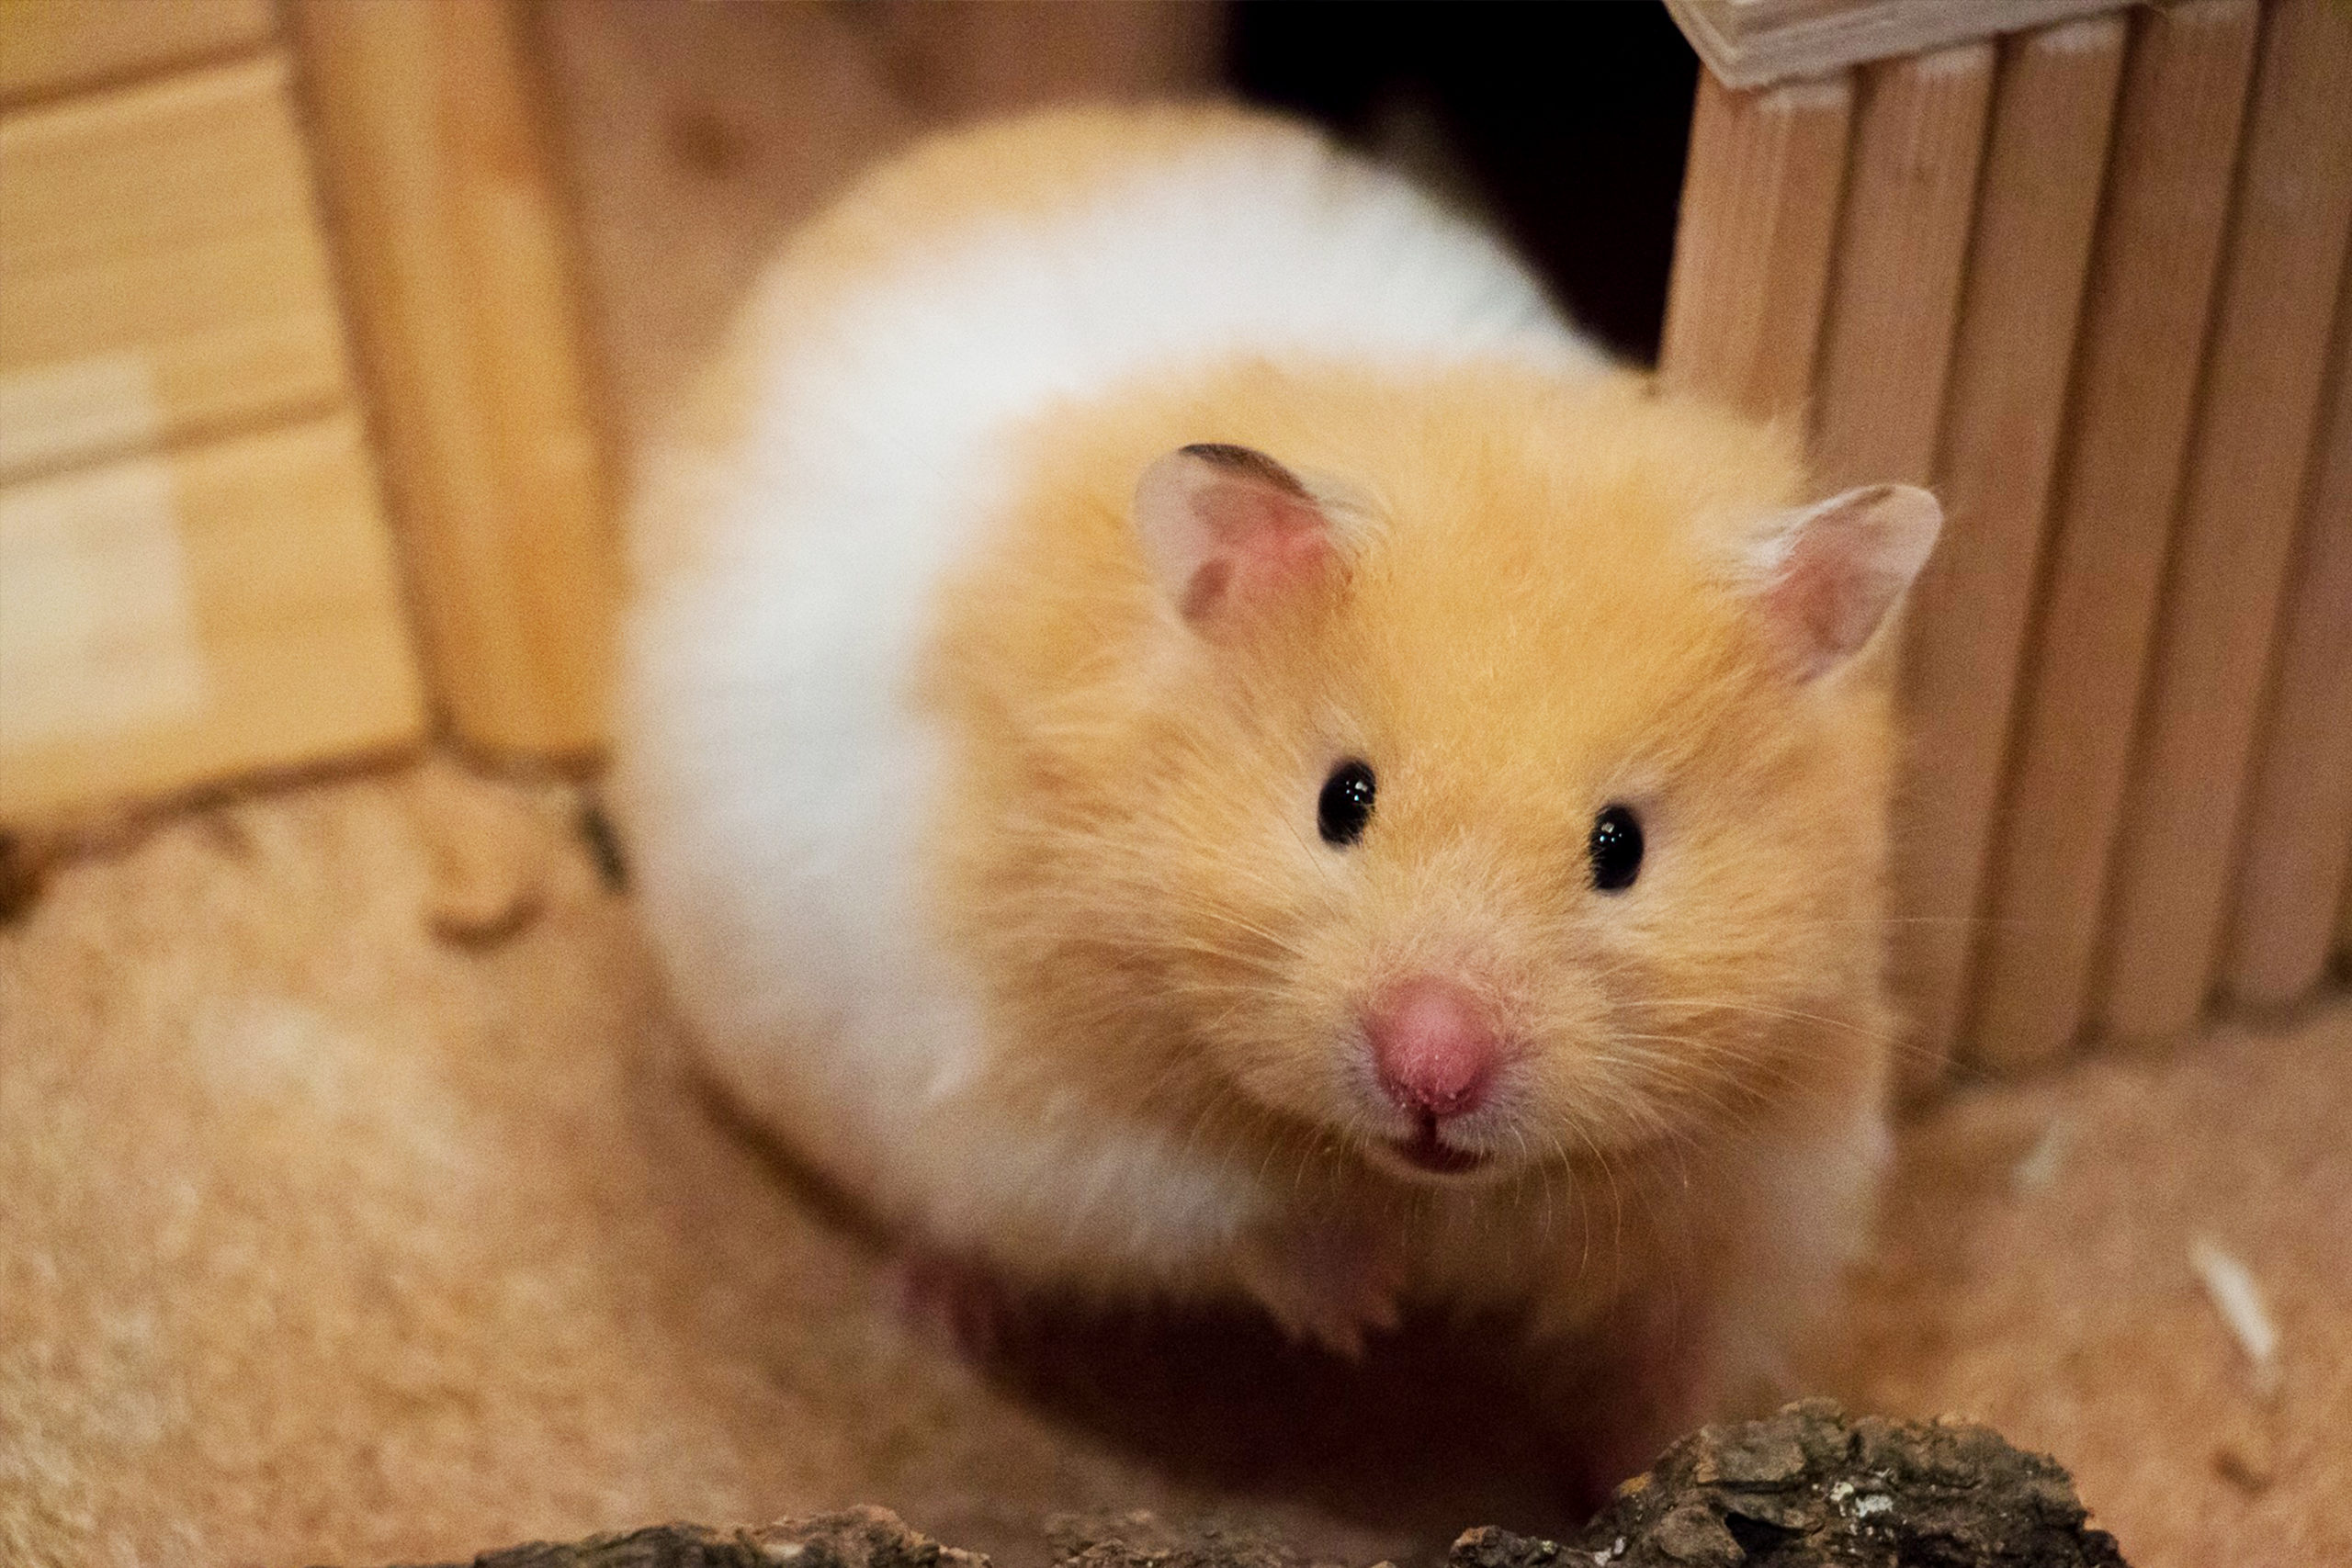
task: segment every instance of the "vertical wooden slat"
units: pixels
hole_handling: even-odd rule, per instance
[[[2194,1024],[2209,992],[2226,916],[2233,847],[2300,509],[2352,206],[2352,18],[2332,13],[2325,0],[2282,0],[2268,10],[2185,491],[2157,629],[2149,690],[2124,807],[2097,1022],[2120,1038],[2173,1034]]]
[[[2225,993],[2245,1005],[2277,1008],[2295,1000],[2322,980],[2335,937],[2335,911],[2352,875],[2352,266],[2339,289],[2328,405],[2317,437],[2265,730],[2243,835],[2234,908],[2222,973]]]
[[[1702,71],[1694,117],[1660,358],[1661,382],[1672,390],[1719,401],[1759,416],[1801,422],[1809,398],[1844,177],[1853,88],[1846,75],[1734,92]]]
[[[602,740],[615,565],[562,212],[532,101],[517,20],[503,0],[432,0],[432,4],[356,5],[305,0],[296,13],[351,290],[436,694],[458,737],[495,752],[582,752]]]
[[[1896,980],[1924,1074],[1947,1058],[1958,1026],[1995,804],[2039,563],[2065,391],[2127,33],[2122,18],[2109,15],[2012,38],[2003,47],[1948,393],[1937,484],[1948,515],[1941,541],[1909,599],[1902,683],[1911,750],[1895,842]]]
[[[2259,16],[2254,0],[2193,0],[2135,14],[2103,214],[2094,247],[2038,631],[2022,690],[2012,773],[1992,863],[1987,924],[1969,1039],[1973,1056],[1990,1066],[2014,1066],[2047,1059],[2070,1045],[2083,1021],[2125,770],[2192,408]]]
[[[1816,387],[1813,453],[1817,481],[1825,492],[1868,481],[1929,481],[1996,59],[1991,44],[1976,42],[1867,66],[1857,112],[1844,212],[1837,240]]]

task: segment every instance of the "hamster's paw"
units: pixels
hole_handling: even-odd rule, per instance
[[[890,1269],[889,1285],[901,1318],[919,1335],[944,1345],[967,1359],[985,1363],[1003,1346],[1013,1317],[1011,1298],[1001,1281],[983,1264],[969,1257],[916,1246],[900,1254]]]
[[[1338,1222],[1310,1222],[1263,1234],[1244,1246],[1239,1265],[1243,1286],[1294,1339],[1311,1341],[1349,1359],[1362,1359],[1368,1333],[1392,1331],[1399,1323],[1398,1303],[1408,1274],[1404,1254],[1394,1239],[1365,1226]]]

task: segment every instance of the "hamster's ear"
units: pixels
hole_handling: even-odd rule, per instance
[[[1927,561],[1941,527],[1941,508],[1932,493],[1914,486],[1889,484],[1851,490],[1814,504],[1773,513],[1746,530],[1742,577],[1781,649],[1802,680],[1827,674],[1861,649]]]
[[[1235,615],[1300,586],[1331,570],[1337,553],[1330,524],[1322,506],[1291,470],[1251,447],[1196,443],[1164,456],[1144,470],[1134,497],[1134,516],[1147,562],[1158,584],[1188,624],[1208,634],[1229,626]]]

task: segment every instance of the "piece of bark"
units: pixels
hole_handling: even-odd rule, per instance
[[[1768,1420],[1706,1427],[1672,1445],[1651,1471],[1620,1486],[1611,1504],[1568,1542],[1521,1537],[1488,1526],[1465,1531],[1453,1545],[1447,1568],[2129,1568],[2110,1535],[2091,1527],[2065,1471],[2050,1458],[2016,1450],[1987,1427],[1952,1421],[1909,1423],[1848,1416],[1832,1402],[1813,1400],[1788,1406]],[[469,1568],[989,1568],[989,1559],[921,1537],[888,1510],[868,1506],[808,1520],[727,1531],[674,1524],[565,1545],[536,1544],[481,1554]],[[1278,1540],[1211,1523],[1184,1528],[1142,1513],[1101,1519],[1063,1517],[1046,1522],[1058,1568],[1325,1568]]]
[[[663,1525],[565,1544],[536,1543],[482,1553],[470,1560],[469,1568],[989,1568],[986,1557],[940,1544],[913,1531],[888,1509],[868,1506],[805,1520],[731,1529],[681,1524]]]
[[[1453,1547],[1450,1568],[2126,1568],[2113,1538],[2090,1527],[2065,1471],[2050,1458],[2016,1450],[1989,1428],[1958,1422],[1902,1423],[1873,1416],[1851,1418],[1829,1401],[1792,1404],[1767,1420],[1704,1428],[1670,1447],[1650,1472],[1620,1486],[1612,1502],[1570,1543],[1534,1540],[1488,1528],[1466,1532]]]
[[[1145,1511],[1113,1517],[1061,1516],[1046,1520],[1046,1533],[1055,1547],[1055,1568],[1337,1568],[1336,1564],[1316,1562],[1286,1545],[1257,1533],[1210,1521],[1180,1526]]]

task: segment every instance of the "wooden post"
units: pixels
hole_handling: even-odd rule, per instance
[[[565,223],[531,93],[519,22],[503,0],[359,5],[305,0],[295,10],[359,335],[435,693],[457,738],[490,751],[541,755],[585,752],[602,741],[616,564],[597,434],[593,421]]]
[[[2045,589],[2022,704],[2006,817],[1994,851],[1989,916],[1970,1043],[1975,1060],[2007,1067],[2052,1058],[2072,1043],[2083,1024],[2134,719],[2195,394],[2259,17],[2254,0],[2191,0],[2135,14],[2103,217],[2095,244]]]
[[[1844,178],[1853,89],[1844,75],[1745,92],[1728,90],[1702,71],[1693,124],[1660,358],[1661,381],[1675,391],[1716,400],[1754,414],[1802,423],[1809,396]]]
[[[2041,549],[2067,382],[2126,36],[2123,19],[2109,15],[2010,39],[2003,47],[1949,387],[1937,485],[1948,515],[1942,539],[1910,596],[1901,678],[1911,752],[1894,843],[1897,989],[1913,1030],[1920,1072],[1933,1071],[1951,1051],[1963,999],[1989,839]]]
[[[2352,889],[2352,267],[2347,267],[2338,296],[2331,386],[2302,503],[2301,536],[2286,602],[2278,658],[2240,849],[2234,911],[2222,975],[2227,995],[2244,1004],[2272,1009],[2296,1001],[2323,979],[2335,932],[2337,904]]]
[[[1880,480],[1929,483],[1974,198],[1995,60],[1993,45],[1980,41],[1865,67],[1844,210],[1836,245],[1816,388],[1812,458],[1818,486],[1825,492]]]
[[[2217,314],[2120,842],[2098,1022],[2120,1038],[2166,1036],[2192,1026],[2207,1000],[2226,918],[2233,852],[2308,466],[2340,273],[2352,227],[2352,22],[2319,0],[2282,0],[2269,10],[2218,295]]]

